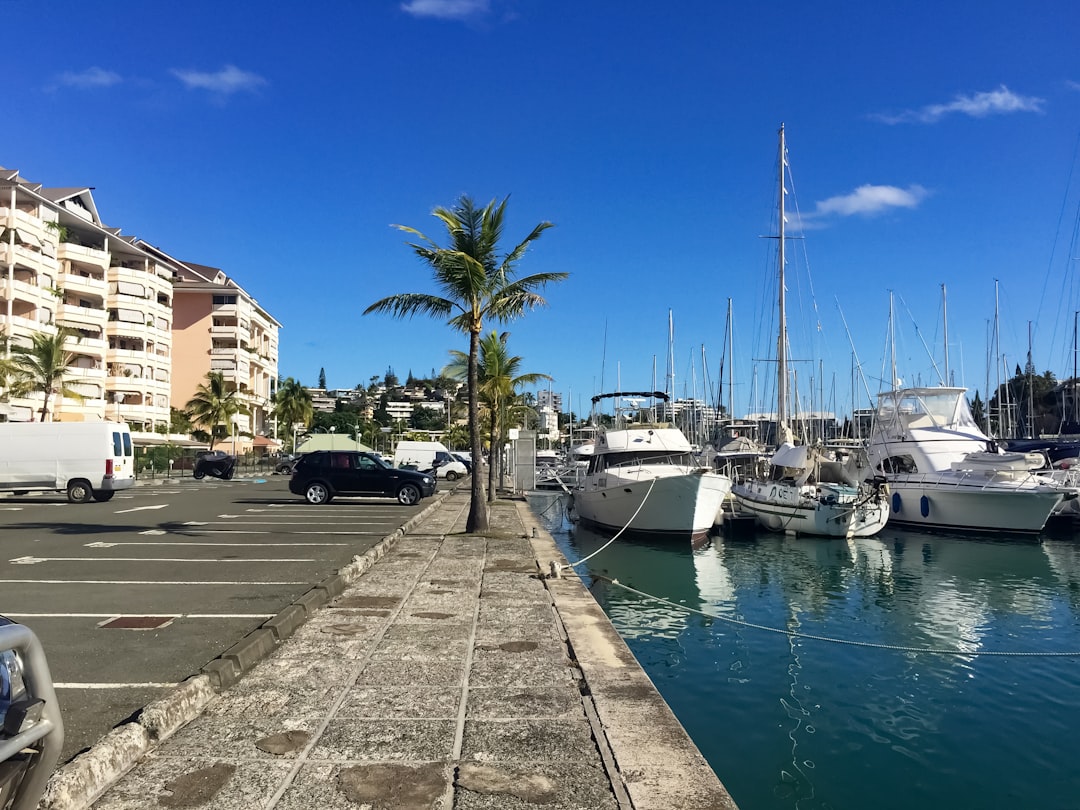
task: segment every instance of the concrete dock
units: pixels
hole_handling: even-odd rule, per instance
[[[470,495],[464,487],[439,494],[423,513],[288,609],[133,719],[55,773],[41,807],[47,810],[124,810],[153,807],[314,809],[529,808],[611,810],[734,810],[733,801],[590,594],[574,576],[551,577],[552,562],[566,563],[553,540],[536,521],[523,500],[499,499],[491,506],[491,530],[482,536],[464,533]]]

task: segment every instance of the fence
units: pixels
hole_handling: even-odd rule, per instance
[[[151,480],[174,478],[191,478],[197,456],[206,451],[167,445],[137,448],[135,460],[135,478]],[[274,473],[275,469],[282,459],[275,456],[237,455],[235,476],[269,475]]]

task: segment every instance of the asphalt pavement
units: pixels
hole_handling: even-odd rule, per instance
[[[237,642],[416,515],[430,502],[407,508],[390,499],[341,498],[325,506],[312,506],[287,491],[287,476],[270,476],[219,480],[163,479],[119,493],[108,503],[69,504],[62,493],[0,498],[0,613],[31,627],[44,645],[67,729],[61,760],[66,761],[212,661]]]

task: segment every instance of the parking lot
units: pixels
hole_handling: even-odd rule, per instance
[[[426,506],[428,500],[407,508],[390,499],[340,498],[325,506],[312,506],[288,492],[285,476],[245,479],[159,482],[122,492],[108,503],[69,504],[62,494],[0,498],[0,613],[33,628],[45,648],[67,729],[62,762],[94,743],[101,735],[201,667],[318,582],[378,542]]]

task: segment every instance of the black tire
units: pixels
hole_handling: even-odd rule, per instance
[[[451,482],[455,482],[460,478],[460,474],[455,471],[448,471],[446,475],[446,479]]]
[[[408,506],[414,505],[420,501],[422,497],[420,490],[415,484],[410,483],[406,483],[399,488],[396,494],[397,499],[400,504]]]
[[[305,490],[305,498],[309,504],[320,505],[329,503],[333,497],[329,487],[321,481],[315,481],[308,484]]]
[[[234,471],[230,470],[222,476],[224,481],[225,480],[230,480],[232,479],[234,475]]]
[[[91,500],[93,496],[91,485],[86,480],[76,480],[69,482],[67,489],[67,497],[69,502],[74,503],[85,503]]]
[[[93,491],[93,497],[96,502],[106,502],[112,499],[115,494],[114,491],[100,491]]]
[[[201,480],[205,477],[205,473],[201,471],[194,471],[192,475],[193,479],[197,480]]]

